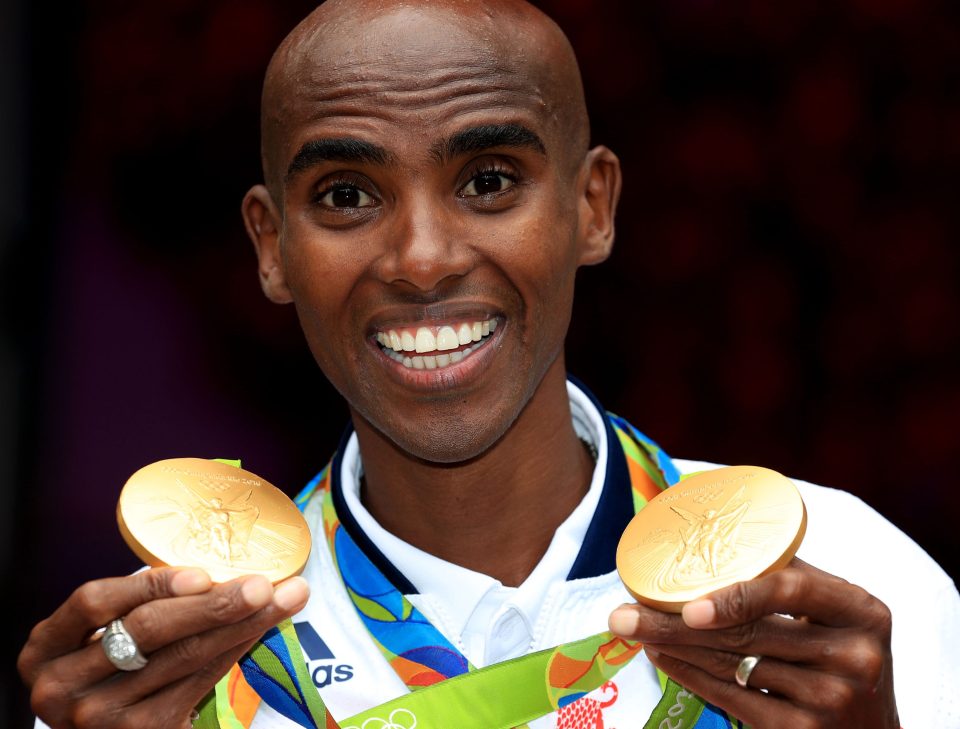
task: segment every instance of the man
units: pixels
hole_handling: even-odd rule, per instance
[[[623,422],[608,418],[584,390],[566,379],[563,351],[577,268],[603,261],[611,250],[620,181],[618,158],[604,146],[588,149],[588,124],[576,61],[563,33],[537,10],[521,2],[331,2],[314,11],[281,45],[268,69],[263,95],[262,148],[265,183],[250,190],[243,202],[244,221],[258,253],[261,285],[271,301],[294,304],[316,362],[349,404],[353,423],[332,464],[300,499],[317,539],[305,574],[273,587],[256,575],[216,586],[199,570],[164,568],[85,584],[32,633],[19,662],[39,718],[52,727],[186,727],[220,678],[231,676],[220,721],[288,728],[313,711],[304,697],[317,685],[332,716],[341,722],[429,685],[453,692],[437,711],[461,702],[459,715],[417,716],[407,703],[350,726],[484,726],[486,712],[510,709],[504,693],[518,685],[517,710],[497,726],[632,726],[720,726],[732,716],[754,727],[907,727],[959,725],[945,695],[957,682],[957,660],[946,651],[957,644],[960,600],[952,583],[913,543],[856,500],[840,493],[803,485],[811,523],[801,556],[828,573],[802,563],[688,604],[680,616],[631,605],[611,566],[617,537],[632,513],[630,463],[644,463],[656,481],[705,465],[672,461]],[[254,645],[277,647],[291,632],[262,634],[292,615],[306,655],[293,657],[291,671],[307,661],[311,683],[273,696],[271,687],[293,680],[250,665],[232,668]],[[490,685],[473,668],[497,664],[558,645],[570,681],[554,681],[553,668]],[[137,670],[119,673],[90,636],[119,617],[148,661]],[[644,653],[614,637],[602,637],[585,659],[577,647],[608,622],[615,634],[644,643]],[[873,552],[844,549],[839,526],[854,525]],[[524,708],[546,684],[548,710]],[[691,719],[696,694],[711,705]],[[578,685],[594,668],[607,681]],[[655,667],[679,682],[662,687]],[[743,687],[734,676],[753,665]]]

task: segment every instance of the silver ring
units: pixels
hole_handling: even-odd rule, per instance
[[[101,644],[105,655],[114,667],[122,671],[132,671],[141,669],[148,663],[147,659],[140,651],[135,641],[125,628],[121,619],[115,619],[106,627],[101,640]]]
[[[748,655],[743,657],[739,663],[735,672],[735,680],[738,685],[746,689],[749,679],[754,669],[761,659],[761,656]]]

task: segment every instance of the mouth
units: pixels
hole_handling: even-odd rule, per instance
[[[474,355],[488,344],[498,325],[498,318],[492,317],[487,319],[475,319],[452,322],[436,326],[408,326],[376,330],[374,337],[382,353],[405,368],[415,370],[431,370],[442,369],[459,364]]]

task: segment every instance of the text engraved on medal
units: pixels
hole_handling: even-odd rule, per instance
[[[228,491],[235,485],[239,484],[254,487],[259,487],[263,484],[259,479],[235,475],[204,471],[192,470],[165,465],[158,469],[163,473],[177,474],[183,476],[189,476],[195,478],[199,484],[211,490],[218,491]]]
[[[752,473],[745,473],[726,478],[711,480],[694,488],[684,489],[682,494],[666,492],[660,496],[662,503],[667,504],[683,498],[691,498],[698,503],[704,503],[721,498],[727,486],[757,477]]]

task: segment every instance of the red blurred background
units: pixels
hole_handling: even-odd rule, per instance
[[[856,0],[791,3],[667,0],[591,3],[556,0],[541,4],[569,34],[582,63],[596,140],[620,154],[626,176],[613,261],[581,273],[568,365],[612,410],[625,415],[676,456],[761,465],[858,494],[916,539],[955,577],[960,571],[957,534],[960,389],[960,205],[960,5],[930,0]],[[242,231],[237,207],[245,190],[259,179],[257,100],[271,50],[313,4],[262,0],[88,1],[59,8],[22,2],[8,4],[2,82],[3,205],[0,463],[5,583],[18,608],[4,640],[8,666],[30,627],[86,579],[128,572],[138,565],[115,528],[114,504],[125,478],[145,463],[172,456],[236,457],[292,494],[326,461],[345,423],[345,408],[311,361],[290,308],[273,307],[260,295],[252,250]],[[4,707],[10,727],[28,725],[27,695],[11,672]]]

